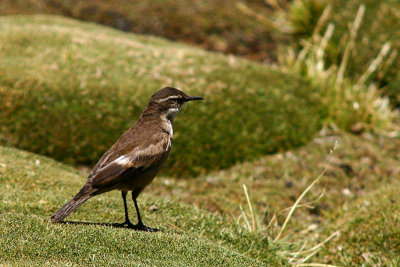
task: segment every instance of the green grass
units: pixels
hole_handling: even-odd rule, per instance
[[[34,215],[17,215],[9,213],[0,215],[0,219],[3,226],[1,231],[3,236],[1,253],[2,263],[13,265],[48,266],[49,265],[72,265],[93,264],[97,266],[122,265],[137,266],[135,265],[180,266],[189,264],[195,266],[240,266],[247,265],[262,266],[261,262],[251,259],[206,240],[193,236],[174,234],[155,234],[135,233],[131,231],[101,226],[51,225],[47,218]],[[20,260],[16,261],[17,256]]]
[[[190,94],[204,96],[206,100],[200,103],[190,103],[176,121],[173,149],[164,172],[177,176],[202,173],[207,170],[226,168],[240,161],[255,159],[259,156],[301,145],[308,141],[320,127],[326,113],[315,89],[306,81],[292,74],[282,72],[267,66],[236,58],[208,52],[155,38],[123,33],[93,24],[83,23],[68,19],[44,16],[0,17],[0,139],[1,143],[40,153],[68,163],[92,165],[138,117],[152,93],[166,86],[178,87]]]
[[[286,262],[276,254],[276,248],[268,245],[268,241],[257,235],[250,233],[228,218],[206,212],[190,206],[180,204],[173,200],[164,197],[144,194],[139,199],[144,222],[148,225],[162,229],[161,233],[146,233],[112,227],[112,223],[121,222],[123,218],[122,201],[118,192],[103,194],[88,201],[69,217],[66,224],[52,224],[48,218],[53,212],[76,193],[86,179],[74,169],[50,159],[14,149],[1,147],[0,152],[0,193],[1,197],[0,208],[0,262],[12,265],[80,265],[84,264],[107,265],[135,265],[180,266],[184,265],[205,266],[278,266]],[[152,212],[147,209],[154,204],[158,209]],[[134,219],[131,205],[131,217]]]
[[[281,266],[303,246],[306,251],[339,230],[341,234],[328,242],[312,261],[343,266],[399,266],[400,207],[398,178],[400,174],[399,133],[394,131],[371,134],[365,130],[391,129],[396,115],[386,104],[380,93],[388,94],[393,104],[398,105],[397,74],[398,56],[390,66],[390,51],[378,69],[362,82],[358,80],[387,40],[395,50],[399,46],[397,30],[398,16],[396,1],[363,1],[366,11],[343,75],[339,78],[341,62],[348,42],[348,24],[354,20],[360,1],[327,1],[333,5],[332,15],[323,25],[334,22],[333,38],[323,38],[325,27],[315,34],[310,51],[297,69],[286,66],[286,71],[169,42],[156,38],[123,33],[89,23],[48,16],[30,16],[0,17],[0,142],[48,155],[69,163],[90,165],[135,121],[151,93],[165,86],[176,86],[191,94],[205,96],[207,101],[190,104],[176,120],[174,147],[165,173],[177,176],[202,174],[195,179],[174,179],[170,176],[157,179],[139,199],[145,224],[164,230],[156,235],[112,227],[112,223],[123,221],[123,209],[119,192],[113,192],[91,199],[68,218],[70,224],[51,224],[48,217],[77,192],[86,179],[77,170],[47,158],[10,148],[0,148],[0,262],[10,265],[188,265]],[[289,5],[296,8],[286,11],[294,25],[296,38],[305,38],[312,32],[324,2],[309,0],[298,0]],[[309,184],[325,170],[322,180],[305,196],[306,207],[299,205],[278,243],[271,242],[282,226],[290,207]],[[255,217],[256,231],[250,233],[251,215],[242,184],[247,185]],[[331,123],[361,135],[333,132],[324,128],[315,136],[321,125]],[[77,17],[86,5],[82,1],[67,15]],[[89,19],[107,24],[99,11]],[[17,1],[15,13],[19,12],[19,5],[25,6],[27,1]],[[286,63],[295,58],[296,53],[287,53]],[[53,6],[49,13],[57,13],[60,6]],[[0,10],[10,9],[9,1]],[[154,212],[147,209],[153,205],[158,208]],[[329,87],[335,87],[334,94],[330,94]],[[34,1],[32,13],[39,2]],[[376,81],[377,87],[368,87]],[[337,142],[336,151],[330,152]],[[245,223],[244,213],[250,224]]]
[[[157,1],[134,1],[118,0],[111,2],[104,0],[87,1],[65,0],[43,0],[39,1],[25,0],[2,0],[0,7],[0,15],[31,14],[49,14],[65,16],[106,25],[125,31],[160,36],[170,39],[197,45],[207,49],[236,54],[260,60],[272,61],[275,57],[275,48],[278,37],[274,35],[275,30],[272,26],[267,27],[239,10],[233,1],[225,0],[203,0],[187,1],[183,0],[173,1],[169,0]],[[273,10],[269,9],[262,1],[252,1],[245,3],[254,9],[261,10],[267,14],[272,14]]]

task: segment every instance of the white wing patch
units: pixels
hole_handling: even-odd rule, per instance
[[[123,155],[104,166],[98,171],[100,171],[106,168],[115,164],[122,166],[126,168],[134,167],[138,164],[143,164],[142,160],[149,158],[149,164],[152,160],[151,158],[156,159],[162,154],[170,149],[172,145],[171,138],[166,139],[161,142],[155,144],[151,144],[145,148],[141,147],[137,147],[131,151],[128,155]],[[164,149],[165,146],[165,151]]]
[[[113,161],[117,164],[121,165],[125,165],[130,162],[130,158],[125,156],[120,156],[120,157]]]

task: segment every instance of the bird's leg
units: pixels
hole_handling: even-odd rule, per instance
[[[125,222],[121,224],[118,225],[124,226],[122,225],[127,225],[129,227],[135,226],[130,222],[128,214],[128,209],[126,199],[127,191],[121,191],[121,193],[123,200],[124,204],[125,218]]]
[[[137,192],[136,190],[133,190],[132,193],[132,197],[135,207],[137,213],[138,223],[132,227],[131,228],[136,230],[152,232],[156,232],[160,230],[157,229],[148,227],[144,225],[142,221],[137,203],[137,197],[140,192],[141,191]]]

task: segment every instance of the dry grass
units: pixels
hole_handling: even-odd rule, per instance
[[[241,215],[238,217],[237,222],[239,224],[242,217],[245,223],[243,226],[250,232],[265,233],[269,243],[279,247],[279,251],[278,254],[287,259],[289,264],[297,266],[332,266],[319,263],[305,263],[314,257],[328,242],[339,234],[338,230],[321,242],[307,249],[308,242],[311,241],[304,238],[305,240],[297,250],[292,246],[288,246],[290,236],[282,237],[282,235],[286,229],[290,220],[296,209],[303,206],[309,207],[310,203],[316,203],[323,196],[323,192],[318,198],[319,199],[306,203],[300,203],[304,198],[323,177],[331,163],[329,161],[328,164],[318,177],[309,185],[307,187],[296,200],[292,207],[285,209],[289,211],[283,224],[280,226],[273,224],[277,218],[277,214],[275,214],[266,226],[262,224],[263,218],[256,217],[253,210],[253,206],[248,193],[247,186],[243,184],[243,188],[250,214],[248,217],[240,204]],[[337,142],[329,153],[331,157],[336,148]],[[274,238],[269,235],[274,230],[278,232]],[[302,235],[297,235],[295,239],[299,239]],[[269,229],[273,225],[276,229]]]
[[[352,218],[356,209],[348,210],[356,203],[362,203],[364,197],[378,189],[394,183],[400,174],[399,138],[384,136],[374,136],[367,133],[357,136],[341,133],[333,135],[328,132],[321,132],[322,136],[316,138],[306,146],[298,150],[267,156],[255,162],[242,164],[228,170],[217,172],[188,181],[165,178],[157,180],[149,190],[153,194],[170,194],[185,202],[195,204],[202,208],[232,216],[242,226],[263,236],[276,237],[284,223],[293,204],[312,181],[326,169],[323,179],[310,190],[293,214],[281,239],[287,244],[292,244],[288,247],[281,247],[280,251],[287,251],[289,258],[296,256],[296,252],[307,251],[303,254],[299,253],[299,258],[305,258],[313,252],[307,250],[315,244],[323,244],[320,251],[313,258],[312,262],[329,263],[343,266],[341,259],[346,258],[347,263],[351,262],[350,256],[363,249],[370,249],[368,243],[352,248],[352,239],[343,239],[342,226],[346,225],[347,231],[356,231],[356,229],[340,222],[342,218]],[[391,207],[384,208],[379,205],[382,210],[381,216],[387,216],[392,220],[396,219]],[[377,224],[370,224],[365,219],[364,230],[375,231]],[[339,229],[341,233],[327,243],[323,242]],[[337,248],[341,243],[346,244],[347,250],[338,253]],[[338,141],[336,152],[330,155],[330,150]],[[396,227],[391,227],[388,232],[392,234]],[[242,190],[245,183],[248,196]],[[326,251],[334,251],[328,258]],[[247,198],[251,201],[252,213],[249,206]],[[397,203],[399,197],[393,198]],[[242,209],[237,207],[242,204]],[[296,258],[291,262],[296,262]]]

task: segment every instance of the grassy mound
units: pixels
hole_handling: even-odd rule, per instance
[[[17,263],[26,265],[83,264],[108,265],[113,264],[121,265],[134,264],[175,266],[185,264],[197,266],[270,266],[282,265],[285,261],[276,255],[276,251],[259,236],[249,233],[229,219],[211,214],[192,207],[182,205],[170,200],[153,197],[145,194],[139,198],[139,204],[142,208],[145,223],[163,230],[159,233],[145,233],[112,227],[111,223],[120,222],[123,218],[122,202],[118,192],[108,193],[89,200],[68,218],[69,224],[51,224],[48,217],[78,190],[85,180],[76,170],[47,158],[10,148],[1,147],[0,152],[0,192],[2,199],[0,206],[0,256],[1,262],[13,265]],[[147,208],[154,204],[158,210],[150,212]]]
[[[197,174],[206,170],[225,168],[245,159],[254,159],[261,155],[300,145],[308,141],[320,127],[324,114],[324,110],[314,90],[308,83],[294,75],[283,73],[263,65],[200,50],[158,39],[123,33],[96,25],[55,17],[39,16],[1,17],[0,48],[0,137],[1,143],[44,154],[65,162],[92,165],[102,154],[136,120],[151,94],[165,86],[178,87],[190,94],[205,96],[206,100],[201,103],[190,103],[186,110],[175,122],[175,139],[167,170],[175,175]]]
[[[134,1],[116,0],[111,3],[105,0],[97,0],[89,2],[80,0],[43,0],[39,2],[30,0],[3,0],[0,9],[0,15],[21,14],[46,14],[61,15],[87,21],[91,21],[110,26],[124,31],[161,36],[171,39],[199,45],[205,48],[230,53],[238,54],[252,58],[270,60],[275,58],[275,41],[272,27],[267,27],[252,17],[248,16],[235,6],[235,2],[224,0],[213,1],[209,0],[203,0],[187,1],[183,0],[173,1]],[[272,10],[268,8],[262,1],[252,0],[247,3],[251,8],[262,11],[266,14],[272,14]]]

